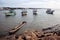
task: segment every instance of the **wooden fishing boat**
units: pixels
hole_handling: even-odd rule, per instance
[[[27,11],[23,11],[21,12],[22,16],[26,16],[27,15]]]
[[[37,9],[33,9],[33,15],[37,15]]]
[[[6,16],[11,16],[16,15],[16,12],[14,10],[10,10],[10,11],[5,13]]]
[[[26,21],[23,21],[22,23],[18,25],[14,28],[9,31],[9,34],[13,34],[19,30],[22,26],[24,26],[25,23],[26,25]]]
[[[48,9],[47,9],[46,13],[51,14],[53,14],[54,10]]]
[[[17,14],[14,13],[10,13],[8,12],[4,14],[7,16],[12,16]]]

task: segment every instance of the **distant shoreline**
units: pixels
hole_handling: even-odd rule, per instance
[[[5,10],[14,9],[12,10],[17,9],[48,9],[46,8],[17,8],[5,7],[0,7],[0,10]]]
[[[8,10],[13,9],[11,10],[20,9],[55,9],[53,8],[27,8],[19,7],[21,8],[17,7],[0,7],[0,10]]]

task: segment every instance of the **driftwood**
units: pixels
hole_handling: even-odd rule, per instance
[[[22,23],[18,25],[14,28],[9,31],[9,34],[13,34],[23,26],[25,26],[23,25],[27,22],[25,21],[22,22]]]

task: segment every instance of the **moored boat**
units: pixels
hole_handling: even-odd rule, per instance
[[[23,21],[22,23],[18,25],[14,28],[9,31],[9,34],[13,34],[18,31],[21,27],[23,27],[26,22],[27,21]]]
[[[13,10],[9,10],[9,12],[6,12],[5,15],[7,16],[11,16],[16,15],[16,12]]]
[[[51,14],[53,14],[54,10],[48,9],[47,9],[46,13]]]

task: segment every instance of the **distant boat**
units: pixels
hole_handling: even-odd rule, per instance
[[[37,15],[37,9],[33,9],[33,15]]]
[[[26,16],[27,15],[27,11],[23,11],[21,12],[22,16]]]
[[[16,12],[14,10],[10,10],[10,11],[5,13],[6,16],[11,16],[16,15]]]
[[[47,9],[46,13],[51,14],[53,14],[54,10],[48,9]]]

